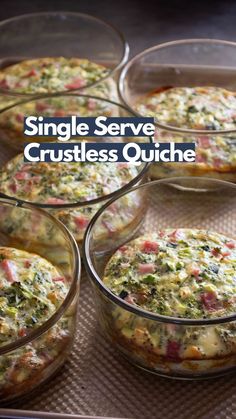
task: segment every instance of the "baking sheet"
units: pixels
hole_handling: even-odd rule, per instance
[[[88,279],[83,271],[79,307],[78,327],[72,352],[70,357],[64,366],[53,379],[42,386],[35,394],[24,400],[10,403],[9,408],[68,414],[123,418],[145,418],[210,419],[232,419],[236,417],[236,376],[231,376],[205,381],[174,381],[152,375],[129,364],[104,338],[97,323],[92,290]],[[0,148],[0,155],[1,161],[5,161],[14,154]]]
[[[64,414],[52,413],[33,411],[10,409],[0,409],[0,419],[118,419],[116,418],[106,418],[102,417],[86,416],[76,415]]]
[[[96,416],[135,418],[176,418],[180,419],[198,418],[207,419],[211,418],[218,419],[234,418],[236,411],[236,376],[228,376],[218,379],[197,382],[168,380],[145,372],[129,364],[103,337],[99,330],[94,309],[93,294],[88,279],[83,275],[81,287],[78,328],[74,346],[70,358],[54,379],[42,386],[38,394],[23,402],[11,403],[10,407],[33,410]]]

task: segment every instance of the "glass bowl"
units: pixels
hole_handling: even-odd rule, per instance
[[[86,269],[94,288],[97,313],[101,327],[113,344],[129,361],[150,372],[170,378],[195,379],[208,378],[235,371],[236,367],[236,314],[214,317],[208,314],[201,316],[184,315],[160,314],[159,308],[151,311],[143,308],[144,300],[136,298],[148,298],[147,291],[142,291],[139,297],[126,292],[114,293],[103,281],[107,264],[114,252],[119,248],[121,257],[117,264],[112,264],[115,275],[114,284],[123,287],[127,286],[127,273],[120,273],[120,268],[129,270],[132,262],[127,258],[130,253],[128,242],[133,239],[159,231],[162,238],[166,228],[173,234],[173,242],[170,247],[175,248],[179,229],[201,229],[221,234],[236,239],[236,220],[235,216],[236,200],[236,186],[230,183],[213,179],[184,177],[154,181],[131,189],[108,202],[96,215],[89,225],[85,235],[83,250]],[[114,227],[108,241],[102,239],[101,227],[112,205],[120,206],[120,210],[113,221]],[[122,200],[140,201],[140,211],[129,215],[129,221],[126,214],[122,212]],[[125,231],[118,228],[120,219],[127,219],[127,227]],[[147,239],[148,248],[144,251],[149,255],[157,251]],[[168,300],[167,293],[162,302],[165,308]],[[151,288],[153,276],[149,274],[148,279]],[[130,281],[135,281],[134,275],[131,270]],[[145,265],[149,269],[151,262]],[[165,260],[162,254],[160,261]],[[204,251],[209,250],[207,245]]]
[[[99,116],[114,117],[129,116],[133,118],[134,114],[121,105],[110,100],[94,96],[69,93],[65,94],[60,94],[48,95],[48,97],[42,96],[33,99],[21,101],[0,111],[0,140],[4,145],[4,149],[9,149],[23,151],[25,143],[30,142],[36,139],[39,142],[50,142],[55,141],[56,137],[45,136],[35,137],[24,135],[24,117],[30,116],[57,117],[70,117],[74,115],[78,117],[95,117]],[[110,140],[115,141],[114,137]]]
[[[236,43],[232,42],[210,39],[187,39],[161,44],[148,49],[137,55],[126,64],[120,76],[119,83],[119,89],[123,102],[138,116],[154,116],[156,125],[156,141],[161,142],[196,142],[196,162],[183,165],[176,164],[152,164],[151,169],[151,176],[157,179],[176,176],[206,176],[234,182],[236,181],[236,128],[228,125],[223,121],[220,127],[210,116],[207,126],[190,125],[192,128],[187,127],[181,119],[183,115],[180,112],[178,121],[170,123],[166,117],[175,110],[177,105],[174,100],[163,114],[159,120],[155,116],[155,110],[150,103],[146,106],[137,106],[137,102],[150,93],[158,93],[167,90],[172,87],[189,88],[203,87],[209,89],[209,87],[226,89],[232,92],[236,92],[236,54]],[[193,112],[196,107],[192,106],[192,113],[187,114],[192,124],[199,115]],[[179,103],[182,107],[183,93]],[[232,108],[236,110],[235,102]]]
[[[11,18],[0,23],[0,57],[1,69],[22,61],[27,60],[49,57],[58,57],[86,59],[97,64],[104,66],[106,71],[94,75],[93,79],[89,78],[82,86],[68,87],[62,88],[53,84],[49,93],[58,92],[63,92],[66,90],[86,91],[87,93],[104,95],[111,99],[116,97],[116,86],[113,80],[116,76],[118,71],[127,59],[129,52],[129,47],[123,36],[119,31],[109,24],[98,18],[86,14],[60,11],[58,12],[48,12],[28,14]],[[42,93],[42,91],[38,91],[36,85],[34,91],[27,91],[1,83],[1,109],[11,103],[18,101],[23,98],[29,98]],[[32,69],[29,73],[33,78]]]
[[[59,195],[52,194],[54,202],[30,200],[21,194],[22,189],[30,185],[34,188],[29,177],[33,169],[38,168],[40,163],[35,163],[30,163],[28,173],[24,178],[18,179],[16,187],[6,190],[6,183],[4,179],[0,181],[0,195],[9,199],[16,198],[20,202],[28,202],[49,211],[63,222],[74,235],[78,243],[81,244],[84,232],[91,218],[101,206],[119,192],[137,184],[144,182],[147,178],[148,163],[143,163],[138,166],[134,166],[127,163],[89,163],[91,176],[90,182],[102,189],[91,196],[83,196],[71,198],[69,194]],[[23,134],[23,122],[22,118],[17,120],[16,125],[12,122],[16,120],[16,115],[36,115],[51,116],[60,113],[60,116],[68,116],[73,115],[98,117],[98,115],[132,117],[132,113],[122,106],[111,101],[86,95],[76,95],[68,94],[35,99],[14,106],[0,113],[0,137],[5,144],[10,144],[17,149],[22,149],[26,138],[30,141],[53,141],[56,137],[25,137]],[[130,137],[96,137],[92,138],[87,138],[88,141],[97,142],[130,142]],[[112,181],[110,170],[118,170],[117,177],[120,173],[120,177]],[[104,234],[109,234],[110,227],[108,219],[105,227],[104,224]],[[45,172],[46,164],[49,168],[52,163],[44,163],[39,174]],[[96,176],[100,176],[97,181],[95,176],[93,166],[94,164],[98,165]],[[141,138],[141,142],[152,142],[151,137]],[[82,187],[83,183],[83,179],[78,179],[78,189]],[[86,166],[88,163],[78,163],[78,169],[82,174],[81,164]],[[64,168],[67,163],[58,163],[58,174],[60,167]],[[59,186],[65,181],[61,177],[57,177]],[[48,234],[45,230],[45,243],[48,243]],[[107,178],[107,184],[102,181],[104,172],[104,179]],[[23,160],[23,153],[20,157],[12,157]],[[110,215],[111,220],[115,212],[114,211]],[[90,106],[92,102],[93,108],[89,110]],[[84,139],[78,138],[79,142]],[[63,173],[63,175],[68,175],[68,173]],[[71,163],[70,166],[77,163]]]
[[[0,400],[4,402],[27,394],[53,375],[68,357],[75,335],[80,276],[80,257],[75,241],[64,225],[44,211],[29,205],[7,200],[0,199],[0,206],[1,278],[1,329],[0,366],[1,370],[0,383]],[[32,258],[32,252],[52,265],[61,276],[55,278],[55,284],[62,284],[59,280],[64,281],[63,285],[55,285],[64,289],[63,298],[59,298],[52,315],[39,318],[37,298],[42,304],[47,295],[40,289],[39,293],[35,292],[32,297],[30,293],[30,286],[26,288],[30,280],[34,263]],[[15,337],[11,334],[4,333],[4,300],[8,299],[7,314],[8,322],[10,318],[9,311],[14,318],[14,310],[20,310],[20,306],[27,298],[37,306],[32,312],[28,306],[28,311],[32,314],[30,323],[26,312],[23,325],[19,317],[13,327],[17,326]],[[27,255],[21,254],[25,258],[23,267],[31,270],[27,272],[27,280],[21,278],[20,283],[11,276],[20,275],[20,267],[16,271],[12,268],[17,261],[13,262],[2,258],[2,247],[15,248],[19,252],[26,251]],[[43,275],[38,266],[33,282],[37,280],[36,287],[40,288],[43,280],[39,275]],[[43,239],[42,234],[44,230],[51,231],[51,239],[46,245]],[[10,284],[3,292],[5,274]]]

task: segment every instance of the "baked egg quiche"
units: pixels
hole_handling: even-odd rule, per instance
[[[5,247],[0,247],[0,347],[4,346],[26,336],[35,329],[44,324],[57,310],[63,302],[69,290],[69,284],[60,271],[47,260],[38,255],[15,248]],[[0,356],[0,396],[6,398],[31,390],[34,385],[39,383],[43,380],[47,370],[52,363],[57,363],[61,357],[65,357],[63,353],[70,340],[71,328],[71,319],[72,313],[67,313],[53,327],[36,339],[13,351]]]
[[[100,203],[90,204],[89,201],[108,195],[115,191],[117,191],[130,182],[139,174],[138,167],[127,163],[91,163],[87,162],[57,163],[24,163],[24,158],[22,153],[11,160],[4,166],[0,172],[0,190],[3,194],[34,203],[54,205],[53,214],[63,222],[74,235],[78,243],[82,240],[84,232],[90,220],[104,202]],[[104,234],[111,232],[125,224],[125,220],[120,220],[114,204],[111,211],[109,219],[105,220],[101,228]],[[127,206],[127,219],[129,219],[131,209],[136,208],[138,204],[130,199],[121,201]],[[41,231],[41,242],[50,243],[51,231]],[[74,208],[64,208],[58,209],[55,207],[65,204],[77,203],[84,203]],[[18,220],[19,235],[26,222],[28,226],[28,220]],[[14,232],[17,231],[16,223],[14,223]],[[13,222],[12,218],[9,223]]]
[[[139,360],[144,367],[168,374],[174,372],[179,374],[186,373],[210,372],[215,369],[235,365],[236,349],[236,327],[235,322],[217,323],[212,325],[207,323],[210,319],[223,318],[235,314],[236,308],[236,240],[211,231],[192,229],[168,229],[139,237],[125,244],[116,251],[106,265],[103,281],[107,288],[126,302],[147,312],[169,317],[169,322],[148,320],[144,317],[132,313],[118,306],[114,306],[111,319],[106,319],[110,326],[112,337],[124,351],[132,354],[133,359]],[[198,320],[203,319],[206,323],[202,326],[187,325],[171,322],[171,318]]]
[[[116,101],[117,97],[116,86],[114,80],[110,78],[100,82],[99,81],[109,75],[109,69],[99,64],[97,64],[85,59],[58,57],[53,57],[49,58],[40,58],[32,60],[26,60],[0,70],[0,87],[5,91],[14,92],[20,94],[45,95],[60,92],[78,90],[94,84],[97,84],[85,91],[90,95],[110,99]],[[0,109],[10,108],[0,115],[0,132],[1,140],[11,147],[21,151],[26,138],[23,133],[23,129],[24,117],[32,115],[36,116],[55,117],[72,116],[70,115],[82,116],[96,116],[100,115],[113,116],[115,112],[115,109],[110,102],[97,101],[92,98],[83,98],[74,96],[59,96],[55,98],[32,100],[28,102],[10,107],[23,99],[17,96],[13,99],[6,95],[1,98]],[[48,141],[48,138],[41,138],[42,141]]]
[[[156,140],[160,142],[195,142],[196,146],[196,162],[184,164],[172,163],[165,164],[161,163],[152,165],[151,170],[151,177],[158,178],[189,175],[194,176],[207,176],[229,181],[235,182],[236,178],[236,134],[215,134],[210,131],[219,130],[236,130],[236,93],[232,92],[220,87],[208,86],[203,87],[167,87],[161,88],[139,99],[135,104],[136,111],[142,115],[154,117],[157,122],[163,125],[192,130],[208,130],[210,134],[185,134],[170,132],[157,128],[156,136]]]
[[[151,178],[160,178],[180,176],[203,176],[216,178],[220,180],[235,182],[236,180],[236,135],[217,135],[213,136],[207,135],[200,135],[193,137],[194,136],[171,134],[166,131],[156,132],[156,141],[163,142],[188,143],[195,142],[196,160],[194,163],[153,163],[150,169]]]
[[[162,124],[185,129],[200,130],[231,130],[236,129],[236,92],[232,92],[221,87],[209,86],[201,87],[166,87],[158,89],[139,99],[135,105],[136,111],[142,115],[154,117],[156,121]]]
[[[67,91],[68,90],[76,90],[93,84],[106,77],[109,73],[109,69],[100,64],[97,64],[86,59],[77,58],[55,57],[46,57],[44,58],[40,58],[28,60],[24,60],[18,63],[6,67],[0,70],[0,88],[6,91],[26,94],[44,94]]]

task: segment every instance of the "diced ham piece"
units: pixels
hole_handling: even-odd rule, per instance
[[[207,161],[207,157],[203,155],[196,153],[196,162],[201,163],[206,163]]]
[[[16,116],[16,121],[20,123],[22,123],[24,120],[24,115],[20,113],[17,113]]]
[[[125,296],[125,301],[129,303],[130,304],[135,304],[136,301],[138,296],[135,294],[129,294],[126,298]]]
[[[29,171],[32,167],[32,165],[27,163],[28,164],[23,165],[21,168],[21,172],[25,171]]]
[[[155,264],[153,263],[141,263],[138,265],[138,269],[139,273],[144,274],[150,273],[154,273],[156,269]]]
[[[220,250],[217,248],[215,248],[211,250],[212,255],[216,257],[220,256]]]
[[[65,278],[61,276],[53,278],[53,281],[56,282],[64,282],[65,280]]]
[[[77,89],[85,86],[85,82],[84,80],[80,78],[77,78],[73,80],[69,83],[65,85],[65,88],[68,89]]]
[[[80,229],[85,229],[89,223],[89,220],[83,216],[82,215],[74,217],[74,219],[75,223],[79,230]]]
[[[213,161],[214,167],[218,169],[219,168],[222,166],[222,159],[218,158],[214,158]]]
[[[14,182],[9,185],[9,190],[10,188],[11,192],[16,193],[18,189],[18,187],[16,183]]]
[[[61,110],[56,110],[54,113],[54,117],[64,117],[65,115],[65,111]]]
[[[28,260],[27,259],[24,263],[24,267],[28,269],[29,267],[30,269],[31,264],[32,263]]]
[[[119,250],[120,252],[125,253],[128,248],[128,246],[124,245],[120,247]]]
[[[128,167],[128,163],[126,162],[119,162],[117,165],[117,166],[119,169],[126,168]]]
[[[226,257],[230,255],[232,253],[230,251],[224,250],[226,251],[222,251],[221,254],[223,257]]]
[[[145,252],[146,253],[157,253],[159,248],[159,246],[157,242],[154,242],[146,240],[147,241],[144,241],[141,245],[141,251]]]
[[[201,299],[202,303],[207,310],[212,311],[216,310],[220,308],[221,308],[221,304],[218,300],[217,302],[217,296],[215,292],[211,291],[207,292],[205,292],[201,295]]]
[[[154,111],[155,111],[156,106],[154,104],[150,103],[146,105],[147,109]]]
[[[181,345],[180,344],[179,342],[175,341],[168,341],[167,345],[166,354],[167,359],[174,361],[180,361],[180,353],[179,355]]]
[[[35,176],[31,178],[25,183],[23,190],[26,192],[28,192],[32,190],[33,185],[39,182],[41,178],[39,177],[41,176]]]
[[[9,89],[10,86],[9,85],[6,79],[2,79],[0,82],[0,88],[5,89]]]
[[[37,102],[36,105],[36,111],[38,112],[42,112],[48,109],[49,107],[49,105],[45,103],[41,102]]]
[[[14,88],[18,88],[17,89],[22,87],[22,81],[23,80],[19,81],[16,83],[15,84]]]
[[[199,269],[194,269],[196,270],[192,271],[192,275],[194,275],[196,280],[200,280],[200,279],[199,275],[200,271]]]
[[[3,271],[4,271],[8,281],[12,283],[16,281],[17,281],[16,267],[14,263],[14,262],[10,261],[12,260],[5,259],[1,261],[0,266]]]
[[[177,229],[173,231],[169,234],[168,233],[168,237],[172,240],[170,241],[175,242],[179,239],[181,239],[183,233],[181,232],[182,231]]]
[[[37,71],[35,69],[31,69],[28,73],[26,73],[24,77],[28,78],[29,77],[36,76],[37,75]]]
[[[37,184],[39,181],[40,183],[41,177],[42,176],[33,176],[30,178],[30,182],[34,184]]]
[[[96,108],[96,101],[93,99],[89,98],[88,101],[88,109],[91,110],[95,110]]]
[[[211,252],[213,256],[218,257],[222,257],[220,258],[224,257],[222,258],[229,256],[231,254],[230,250],[222,250],[215,248],[214,250],[213,248]]]
[[[230,241],[226,243],[226,246],[230,249],[234,249],[235,247],[235,243],[232,241]]]
[[[45,202],[47,204],[58,205],[67,203],[66,202],[66,201],[62,199],[54,197],[52,197],[48,198]]]
[[[15,179],[20,180],[24,180],[29,179],[30,175],[28,172],[24,171],[20,171],[16,173],[14,177]]]
[[[186,269],[187,273],[192,276],[195,276],[196,279],[200,279],[198,277],[200,273],[200,269],[197,263],[193,261],[194,262],[192,262],[188,264],[187,263]]]
[[[19,328],[18,335],[18,336],[22,337],[26,336],[26,328],[21,328],[20,330]]]
[[[206,148],[206,149],[210,147],[210,142],[208,137],[206,136],[200,136],[197,141],[199,146],[202,148]]]

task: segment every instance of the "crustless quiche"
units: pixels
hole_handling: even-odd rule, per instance
[[[195,176],[206,176],[235,182],[236,178],[236,136],[234,133],[226,134],[213,134],[215,130],[236,130],[236,93],[219,87],[205,87],[170,87],[162,88],[143,97],[138,100],[135,105],[136,111],[142,115],[154,117],[157,122],[163,125],[192,130],[208,130],[210,134],[176,133],[167,131],[163,129],[157,129],[156,140],[160,142],[195,142],[196,146],[196,162],[184,164],[173,163],[163,164],[154,164],[151,168],[151,175],[155,178],[190,175]]]
[[[69,289],[69,284],[60,271],[47,260],[36,254],[10,247],[0,247],[0,347],[4,346],[26,336],[35,329],[42,325],[54,314],[64,301]],[[71,313],[64,316],[50,329],[35,340],[11,352],[0,356],[0,396],[5,398],[31,390],[32,386],[41,382],[51,364],[59,362],[70,340],[72,323]]]
[[[68,91],[77,91],[89,86],[96,84],[87,90],[87,94],[113,100],[117,100],[116,86],[112,78],[106,78],[109,74],[109,69],[99,64],[94,63],[86,59],[58,57],[49,57],[23,61],[0,70],[0,88],[9,93],[14,92],[20,94],[42,95]],[[23,132],[23,126],[24,116],[32,115],[41,116],[59,117],[75,115],[80,116],[92,116],[103,115],[110,116],[114,114],[114,107],[108,102],[97,101],[91,98],[65,97],[61,96],[56,99],[55,98],[33,101],[18,106],[14,106],[0,116],[0,130],[1,140],[5,141],[7,145],[17,149],[22,149],[25,139]],[[6,95],[2,96],[0,106],[2,109],[20,101],[22,97],[16,97],[13,99]],[[44,141],[48,140],[44,137]]]
[[[52,205],[72,204],[78,202],[89,203],[85,206],[79,205],[75,208],[54,209],[53,214],[63,222],[75,236],[78,243],[82,240],[84,232],[90,220],[104,202],[100,203],[90,204],[89,201],[105,196],[120,189],[134,179],[139,173],[137,167],[126,163],[66,163],[24,163],[23,155],[21,154],[8,162],[3,168],[0,173],[0,191],[6,195],[15,197],[33,203],[38,203]],[[108,218],[101,227],[104,234],[115,231],[116,228],[120,229],[126,224],[126,220],[121,220],[118,216],[118,210],[114,204]],[[127,219],[134,216],[139,204],[129,199],[124,199],[123,204],[127,209]],[[50,237],[51,231],[41,231],[41,239],[46,243],[50,243]],[[18,220],[18,225],[19,235],[26,222],[28,226],[28,220]],[[18,229],[14,223],[15,227],[15,231]]]
[[[207,320],[236,314],[236,241],[230,238],[211,231],[192,229],[168,229],[139,237],[125,244],[116,251],[107,263],[103,279],[104,283],[114,294],[130,304],[148,312],[180,319],[206,319],[206,325],[200,326],[186,326],[179,324],[148,321],[117,306],[113,309],[113,336],[120,346],[132,352],[134,359],[139,359],[146,368],[161,369],[165,372],[198,371],[202,370],[206,372],[217,367],[235,363],[236,347],[236,328],[234,322],[219,323],[215,325],[207,325]]]

